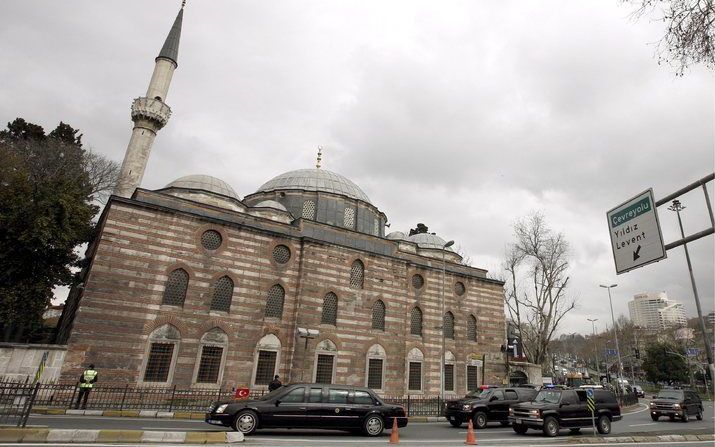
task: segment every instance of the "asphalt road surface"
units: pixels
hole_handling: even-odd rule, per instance
[[[116,418],[81,416],[47,416],[37,415],[30,418],[27,426],[57,428],[110,429],[158,430],[169,431],[223,431],[225,428],[210,426],[202,421],[141,418]],[[669,421],[666,417],[655,423],[650,418],[646,399],[637,408],[625,415],[621,421],[613,423],[611,436],[682,434],[715,434],[715,415],[712,402],[704,402],[704,421],[697,421],[693,416],[688,423]],[[388,444],[389,430],[376,438],[367,438],[337,431],[276,429],[260,431],[246,439],[245,446],[351,446]],[[590,428],[583,428],[580,434],[572,434],[563,429],[559,438],[546,438],[539,432],[530,430],[525,436],[516,435],[510,427],[503,427],[498,424],[491,424],[487,429],[475,431],[479,445],[521,446],[532,445],[553,447],[578,443],[578,438],[591,438],[594,431]],[[445,423],[411,423],[406,427],[399,430],[400,444],[418,446],[462,445],[466,437],[466,424],[459,428],[452,428],[445,419]],[[663,442],[648,445],[664,445],[713,446],[713,442]]]

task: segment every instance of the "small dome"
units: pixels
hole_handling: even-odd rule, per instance
[[[320,191],[346,196],[355,199],[370,203],[370,199],[355,183],[343,176],[324,169],[302,169],[284,173],[277,176],[262,185],[256,192],[266,192],[280,190],[295,190]]]
[[[240,200],[238,194],[234,191],[232,187],[222,180],[208,175],[188,175],[175,180],[168,184],[165,188],[179,188],[201,190]]]
[[[288,211],[284,205],[276,201],[272,200],[265,200],[258,203],[253,206],[255,208],[265,207],[266,208],[272,208],[287,212],[289,212]]]
[[[442,250],[447,241],[436,235],[427,233],[419,233],[408,237],[407,240],[413,242],[417,244],[419,248],[429,249],[433,249]],[[447,247],[446,250],[449,251],[453,251],[451,247]]]
[[[386,235],[386,238],[392,240],[407,240],[407,238],[404,232],[399,231],[395,231]]]

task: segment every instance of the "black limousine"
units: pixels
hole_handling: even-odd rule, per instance
[[[261,428],[299,428],[345,430],[361,432],[369,436],[379,436],[385,428],[391,428],[396,418],[398,427],[405,427],[408,421],[405,410],[402,406],[385,404],[370,388],[328,384],[311,384],[299,383],[282,387],[257,399],[216,402],[209,409],[205,416],[205,421],[210,424],[230,427],[248,436]]]

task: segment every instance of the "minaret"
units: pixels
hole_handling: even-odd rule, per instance
[[[171,109],[165,102],[174,71],[178,66],[178,50],[181,32],[183,14],[185,0],[181,8],[159,54],[155,60],[155,66],[146,95],[135,99],[131,107],[131,115],[134,125],[131,137],[127,148],[114,194],[123,197],[131,197],[135,190],[141,183],[152,146],[157,133],[160,129],[166,125],[171,114]]]

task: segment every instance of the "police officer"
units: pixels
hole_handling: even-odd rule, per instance
[[[80,401],[82,401],[82,409],[86,409],[87,402],[89,394],[94,384],[97,380],[98,372],[94,368],[94,364],[89,364],[89,367],[82,373],[80,377],[79,392],[75,407],[75,409],[79,409],[80,405]]]
[[[274,379],[269,384],[268,389],[269,391],[273,391],[281,387],[282,386],[282,382],[280,380],[278,375],[275,375]]]

